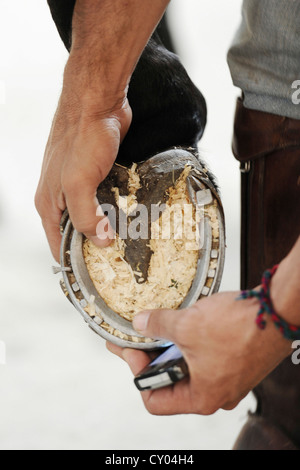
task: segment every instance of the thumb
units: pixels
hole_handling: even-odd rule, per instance
[[[145,311],[139,314],[134,318],[133,322],[133,326],[136,331],[148,337],[151,337],[157,339],[164,339],[169,340],[175,343],[179,342],[178,341],[178,336],[181,329],[179,325],[182,325],[181,321],[183,317],[183,311],[175,310],[157,310],[153,311]]]
[[[96,245],[102,248],[111,244],[115,237],[115,233],[110,224],[108,217],[106,217],[96,198],[92,199],[91,193],[89,199],[82,191],[79,198],[74,198],[71,200],[67,198],[67,205],[73,225],[77,231],[82,233]]]
[[[105,247],[112,243],[113,239],[115,238],[115,234],[99,203],[96,196],[96,189],[100,178],[87,177],[81,178],[82,173],[79,172],[80,178],[75,182],[71,177],[69,180],[64,186],[64,193],[71,221],[74,227],[78,232],[82,233],[99,247]]]

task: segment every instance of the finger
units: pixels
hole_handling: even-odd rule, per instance
[[[251,391],[249,391],[241,394],[239,398],[233,401],[231,401],[227,402],[223,407],[222,405],[222,409],[226,411],[230,411],[236,408],[239,404],[250,392]]]
[[[94,244],[100,247],[105,247],[110,245],[115,236],[115,234],[111,226],[107,217],[105,217],[97,199],[96,194],[97,188],[102,178],[99,174],[99,178],[90,178],[80,179],[80,172],[78,172],[79,179],[75,180],[74,178],[65,184],[64,191],[69,214],[73,225],[78,232],[82,233],[88,238],[92,240]]]
[[[47,238],[52,254],[56,262],[60,263],[60,251],[61,244],[60,221],[60,217],[58,221],[54,221],[46,219],[42,220],[43,225]]]
[[[136,350],[130,349],[124,349],[123,352],[123,357],[124,359],[128,364],[134,376],[138,375],[146,366],[150,363],[151,359],[148,354],[143,351]]]
[[[156,310],[154,311],[146,311],[139,314],[133,319],[133,326],[135,330],[145,336],[160,339],[166,339],[178,344],[181,323],[185,313],[184,309],[180,311],[172,310]]]
[[[193,411],[191,399],[189,378],[187,378],[172,386],[166,387],[162,389],[151,391],[145,391],[141,393],[145,406],[150,413],[156,415],[172,415],[186,413],[192,413]],[[129,366],[134,376],[136,376],[149,364],[150,358],[146,352],[129,349],[124,349],[122,354]]]
[[[123,360],[126,360],[123,357],[123,348],[114,344],[110,342],[106,342],[106,347],[108,350],[108,351],[117,356]]]
[[[61,183],[72,223],[77,231],[82,233],[100,247],[104,247],[110,245],[115,235],[107,217],[103,223],[104,215],[97,198],[97,188],[109,173],[117,155],[119,143],[117,130],[107,135],[97,128],[91,127],[88,133],[80,134],[74,143],[72,151],[72,165],[66,165],[63,171]]]
[[[221,408],[226,411],[231,411],[235,409],[239,404],[241,400],[234,402],[230,402],[226,404]]]
[[[128,364],[134,376],[138,375],[149,363],[151,359],[147,354],[142,351],[133,350],[129,349],[124,349],[115,345],[111,343],[107,343],[107,349],[114,354],[115,354],[123,360]],[[149,392],[144,392],[144,399],[148,398]]]
[[[190,383],[188,378],[185,379],[171,386],[149,392],[142,392],[142,398],[147,409],[152,415],[167,416],[181,414],[195,413],[195,409],[191,400],[190,389]]]
[[[64,199],[61,193],[58,198],[55,199],[55,204],[52,200],[47,190],[40,181],[38,188],[36,192],[34,201],[36,209],[39,214],[41,218],[42,224],[45,231],[50,248],[54,258],[59,264],[60,260],[60,253],[61,239],[60,224],[63,211],[66,207]]]
[[[149,356],[141,351],[137,351],[123,348],[107,341],[106,346],[109,351],[127,363],[135,376],[148,364],[149,364],[150,360]]]

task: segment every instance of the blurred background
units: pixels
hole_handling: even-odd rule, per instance
[[[249,410],[254,408],[254,400],[251,394],[232,412],[221,411],[210,417],[191,416],[151,417],[145,410],[126,364],[113,356],[106,350],[104,341],[90,331],[74,308],[65,300],[58,285],[59,277],[54,277],[51,271],[53,263],[41,225],[33,203],[45,146],[62,85],[62,74],[67,55],[55,29],[45,0],[0,0],[0,151],[1,159],[0,182],[0,284],[1,292],[0,341],[5,341],[7,350],[7,365],[0,368],[0,449],[106,449],[182,449],[219,450],[231,448],[246,419]],[[241,0],[172,0],[169,12],[169,21],[177,50],[192,79],[205,95],[209,112],[206,133],[200,144],[200,152],[219,179],[227,221],[227,256],[222,290],[235,290],[239,288],[239,230],[240,225],[239,184],[239,168],[231,153],[232,126],[235,104],[239,91],[233,87],[226,61],[226,53],[240,20]]]

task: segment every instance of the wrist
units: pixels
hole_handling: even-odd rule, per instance
[[[70,55],[64,71],[63,91],[65,95],[70,101],[77,102],[81,109],[90,112],[94,107],[97,113],[109,114],[114,110],[121,110],[125,105],[127,97],[129,78],[125,79],[125,77],[120,78],[120,74],[114,73],[109,73],[107,67],[102,63],[103,72],[99,64],[97,73],[94,66],[87,59],[83,59],[80,54],[75,53]]]
[[[163,14],[170,0],[116,0],[77,0],[74,9],[72,27],[72,45],[68,69],[73,69],[80,79],[82,90],[87,90],[93,94],[100,93],[103,97],[113,101],[116,95],[119,99],[120,94],[126,95],[130,80],[137,63],[150,37]]]
[[[300,238],[293,249],[290,253],[280,264],[277,271],[272,280],[271,289],[271,297],[274,308],[277,314],[289,323],[296,326],[300,326]]]

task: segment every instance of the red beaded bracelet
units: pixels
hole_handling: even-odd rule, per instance
[[[240,296],[236,300],[243,300],[253,298],[257,298],[260,302],[260,309],[257,316],[256,322],[258,326],[262,331],[267,327],[267,323],[264,317],[265,314],[270,315],[272,320],[276,326],[286,339],[294,341],[295,340],[300,340],[300,327],[292,325],[287,322],[283,319],[275,312],[271,298],[270,293],[270,289],[272,277],[274,276],[278,268],[278,264],[274,268],[265,272],[262,279],[262,286],[260,291],[256,291],[252,290],[242,291]]]

